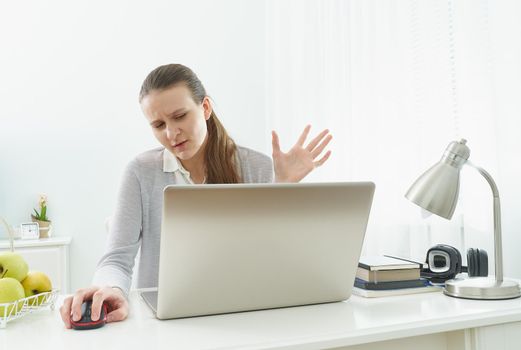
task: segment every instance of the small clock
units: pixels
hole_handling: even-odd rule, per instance
[[[39,237],[39,227],[38,223],[34,222],[30,222],[32,223],[22,223],[20,227],[21,237],[23,239],[38,239]]]

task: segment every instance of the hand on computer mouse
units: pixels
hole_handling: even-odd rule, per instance
[[[75,321],[71,315],[71,327],[78,330],[82,330],[99,328],[105,325],[107,316],[107,308],[105,304],[102,305],[100,316],[96,319],[93,319],[92,314],[92,300],[87,300],[89,301],[84,301],[81,307],[81,318]]]
[[[60,308],[60,313],[66,328],[71,329],[72,325],[71,321],[79,321],[81,318],[81,309],[82,305],[85,300],[92,300],[91,313],[91,320],[98,321],[103,303],[107,306],[106,322],[115,322],[124,320],[128,315],[129,306],[125,295],[119,288],[105,287],[90,287],[78,290],[74,295],[66,298]]]

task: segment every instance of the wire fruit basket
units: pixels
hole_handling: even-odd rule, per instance
[[[6,328],[7,323],[14,320],[22,317],[32,312],[49,308],[54,311],[56,301],[59,294],[59,289],[54,289],[50,291],[19,299],[15,301],[7,303],[0,303],[0,329]],[[0,224],[4,225],[9,236],[10,246],[10,251],[14,253],[14,237],[12,229],[2,217],[0,217]]]
[[[0,329],[6,328],[7,323],[14,320],[22,317],[30,313],[50,308],[52,310],[54,310],[56,301],[59,294],[59,289],[54,289],[51,291],[38,294],[24,298],[8,303],[0,303]]]

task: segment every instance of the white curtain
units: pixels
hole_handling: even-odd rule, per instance
[[[491,196],[488,184],[475,172],[466,169],[462,173],[460,200],[454,218],[450,221],[435,217],[423,219],[418,208],[404,198],[405,191],[420,174],[440,159],[445,148],[451,141],[466,138],[471,151],[471,161],[486,168],[494,177],[497,171],[496,156],[496,125],[493,84],[495,65],[491,56],[490,4],[483,0],[448,1],[306,0],[268,0],[266,9],[267,27],[267,79],[266,86],[268,126],[280,133],[284,148],[289,148],[307,123],[312,123],[315,132],[327,127],[333,134],[332,157],[324,167],[317,170],[307,181],[349,181],[368,180],[376,182],[376,192],[364,248],[364,254],[387,253],[422,258],[429,247],[437,242],[451,244],[462,250],[472,247],[486,248],[493,257]]]

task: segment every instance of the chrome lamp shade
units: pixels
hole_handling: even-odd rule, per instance
[[[467,161],[470,155],[470,151],[466,144],[466,140],[451,142],[447,148],[440,161],[430,168],[417,179],[406,193],[406,197],[414,203],[432,213],[450,220],[452,217],[458,200],[460,171],[462,167]],[[521,297],[521,290],[517,281],[503,280],[501,225],[500,203],[498,189],[493,179],[484,169],[474,166],[478,171],[488,182],[492,189],[494,209],[494,236],[495,278],[482,277],[457,278],[446,281],[444,293],[450,296],[469,299],[508,299]]]
[[[447,219],[451,219],[455,209],[458,198],[459,190],[459,169],[445,163],[439,162],[429,169],[416,180],[405,196],[414,203],[430,212]]]

